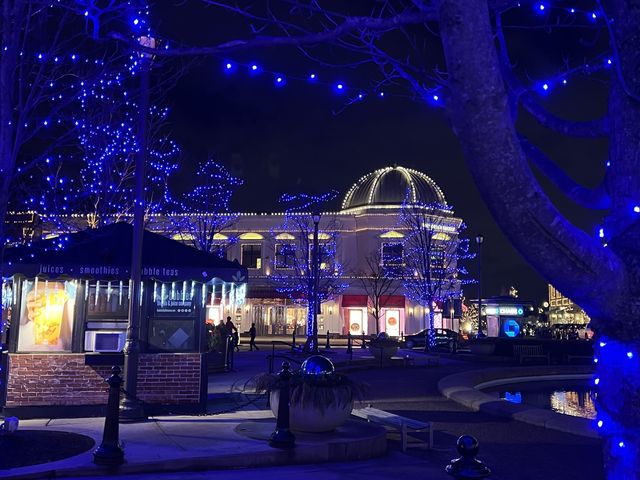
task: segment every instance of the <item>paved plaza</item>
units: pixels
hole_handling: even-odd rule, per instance
[[[473,411],[442,396],[438,389],[438,381],[450,375],[471,370],[516,368],[508,363],[483,363],[467,354],[432,356],[416,352],[400,352],[411,356],[409,367],[402,364],[381,367],[363,358],[365,351],[354,350],[353,361],[346,354],[345,349],[335,348],[328,356],[351,377],[368,385],[366,403],[413,419],[435,422],[435,449],[411,448],[402,454],[397,434],[389,432],[387,454],[362,460],[331,454],[337,449],[325,448],[330,442],[346,444],[356,438],[374,438],[378,427],[354,419],[347,424],[358,431],[357,435],[341,431],[322,439],[301,435],[295,453],[272,449],[265,440],[275,421],[263,399],[252,393],[250,379],[267,368],[270,348],[263,348],[258,352],[242,351],[236,354],[233,371],[209,375],[209,416],[156,417],[145,423],[120,425],[121,439],[124,444],[126,463],[116,472],[92,465],[90,452],[53,463],[0,471],[2,478],[44,478],[48,477],[89,478],[106,474],[135,479],[157,478],[162,480],[218,478],[299,478],[301,474],[310,479],[369,478],[392,478],[400,476],[436,479],[451,478],[444,471],[444,466],[456,456],[455,441],[462,434],[474,435],[480,442],[480,457],[492,470],[494,479],[598,480],[604,478],[600,440],[531,425],[504,417]],[[24,420],[21,429],[53,429],[85,434],[100,442],[102,433],[103,418]],[[242,425],[258,425],[262,433],[255,435],[242,435]],[[279,350],[280,355],[290,355],[287,351]]]

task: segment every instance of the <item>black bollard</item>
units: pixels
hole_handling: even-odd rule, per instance
[[[352,355],[352,338],[350,332],[348,332],[347,337],[347,354]]]
[[[480,461],[476,459],[479,448],[479,444],[476,438],[469,435],[463,435],[458,438],[456,445],[457,450],[461,457],[452,460],[446,467],[446,472],[456,478],[462,480],[484,478],[491,474],[491,470]]]
[[[295,445],[295,437],[289,429],[290,421],[290,397],[289,395],[291,374],[289,370],[290,366],[288,362],[282,362],[282,371],[278,374],[280,386],[279,393],[279,399],[276,422],[276,429],[272,434],[269,442],[270,446],[277,448],[293,448]]]
[[[294,351],[295,351],[296,347],[296,335],[295,326],[294,329],[292,333],[292,345],[291,350]]]
[[[326,336],[326,349],[329,350],[331,349],[330,342],[330,333],[331,332],[327,331]]]
[[[362,342],[361,347],[362,349],[366,348],[365,334],[366,333],[362,332]]]
[[[112,366],[112,374],[106,381],[109,385],[109,392],[102,443],[93,453],[93,462],[99,465],[116,466],[124,463],[124,452],[119,443],[119,412],[120,392],[123,381],[120,376],[121,370],[119,366]]]

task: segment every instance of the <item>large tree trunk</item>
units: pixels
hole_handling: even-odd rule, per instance
[[[605,249],[592,237],[574,226],[554,207],[533,176],[518,141],[496,52],[487,0],[441,0],[439,6],[440,26],[451,88],[448,109],[455,130],[461,142],[469,168],[483,197],[497,222],[520,253],[550,282],[583,307],[593,318],[600,345],[598,366],[599,420],[603,421],[601,431],[606,442],[608,478],[617,480],[640,478],[640,336],[640,226],[632,214],[631,198],[638,195],[640,125],[637,101],[614,84],[610,106],[612,117],[611,157],[612,171],[618,171],[611,178],[619,188],[618,198],[612,198],[611,227],[615,236]],[[639,26],[640,8],[625,10],[625,1],[614,1],[617,15],[612,28],[620,30],[619,54],[626,81],[633,88],[640,84],[640,34]],[[618,22],[618,17],[627,15],[624,21]]]

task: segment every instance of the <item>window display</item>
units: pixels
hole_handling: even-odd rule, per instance
[[[22,352],[37,351],[71,351],[71,344],[76,293],[77,287],[75,282],[40,280],[36,278],[35,280],[24,280],[22,286],[22,306],[20,314],[20,320],[18,340],[18,351]]]

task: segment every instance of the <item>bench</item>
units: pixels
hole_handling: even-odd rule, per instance
[[[528,358],[533,359],[541,358],[546,359],[548,365],[550,362],[550,356],[549,352],[545,352],[542,345],[513,345],[513,355],[519,358],[519,363],[523,364],[524,360]]]
[[[392,363],[392,364],[397,363],[401,363],[404,367],[413,366],[415,362],[414,363],[414,358],[408,355],[407,355],[403,357],[399,356],[393,356],[389,359]]]
[[[572,363],[572,360],[576,359],[585,361],[590,362],[592,362],[594,357],[592,356],[594,355],[580,355],[566,354],[567,364]]]
[[[409,432],[416,432],[427,431],[427,439],[426,444],[428,449],[433,447],[433,429],[432,422],[424,422],[412,419],[374,408],[370,406],[363,408],[352,410],[352,415],[366,420],[369,422],[376,423],[393,428],[399,431],[401,435],[401,448],[404,453],[409,445],[422,444],[421,440],[409,442],[414,438],[408,435]]]

